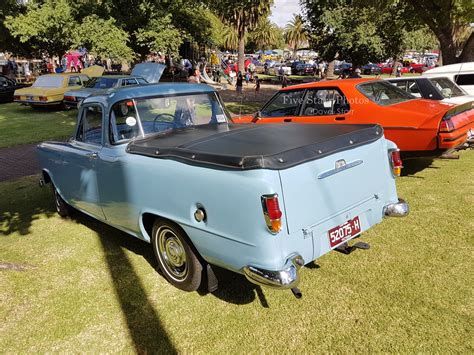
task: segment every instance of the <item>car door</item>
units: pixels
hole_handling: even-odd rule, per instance
[[[303,102],[305,91],[304,89],[299,89],[297,90],[283,90],[279,92],[264,106],[260,112],[261,120],[256,123],[270,123],[291,122],[297,118],[301,106]]]
[[[0,102],[5,102],[12,101],[13,99],[13,93],[15,89],[11,81],[6,78],[7,77],[0,76]]]
[[[349,103],[345,95],[337,87],[317,87],[319,88],[308,89],[304,98],[303,103],[300,109],[300,115],[292,122],[307,123],[349,123],[352,114]]]
[[[75,135],[68,146],[66,156],[64,160],[65,167],[62,179],[61,186],[67,186],[65,194],[66,199],[74,206],[99,218],[104,220],[104,216],[100,204],[97,178],[96,161],[102,148],[102,135],[103,109],[100,104],[93,103],[82,105],[80,109],[79,121]]]

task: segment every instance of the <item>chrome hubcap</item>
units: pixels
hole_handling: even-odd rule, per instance
[[[188,268],[186,261],[186,253],[182,243],[176,234],[171,230],[165,227],[158,231],[157,244],[160,257],[169,276],[178,281],[182,280],[187,276]]]

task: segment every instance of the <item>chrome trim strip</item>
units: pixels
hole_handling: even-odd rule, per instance
[[[288,259],[286,263],[281,270],[268,270],[252,266],[246,266],[243,268],[243,272],[247,279],[251,282],[258,285],[281,289],[290,289],[296,287],[299,282],[299,269],[304,265],[304,261],[299,254]]]
[[[335,174],[351,168],[359,165],[363,163],[363,161],[359,159],[349,163],[341,167],[329,170],[324,172],[319,175],[318,174],[318,179],[323,179],[327,177],[331,176]]]
[[[384,206],[383,211],[384,216],[391,217],[404,217],[408,215],[409,213],[409,206],[403,199],[399,199],[397,203],[391,203]]]

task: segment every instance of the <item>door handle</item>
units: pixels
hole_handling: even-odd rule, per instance
[[[93,152],[86,155],[88,156],[90,160],[95,159],[98,157],[98,153],[97,152]]]
[[[284,119],[284,122],[292,122],[292,119],[290,118],[286,119]]]
[[[337,121],[341,121],[345,120],[345,117],[341,117],[343,116],[339,117],[335,117],[336,122]]]

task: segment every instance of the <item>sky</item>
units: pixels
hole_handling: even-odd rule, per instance
[[[274,5],[272,8],[272,13],[270,17],[270,20],[275,23],[280,27],[284,27],[293,17],[293,14],[301,14],[301,9],[299,4],[299,0],[274,0]]]

